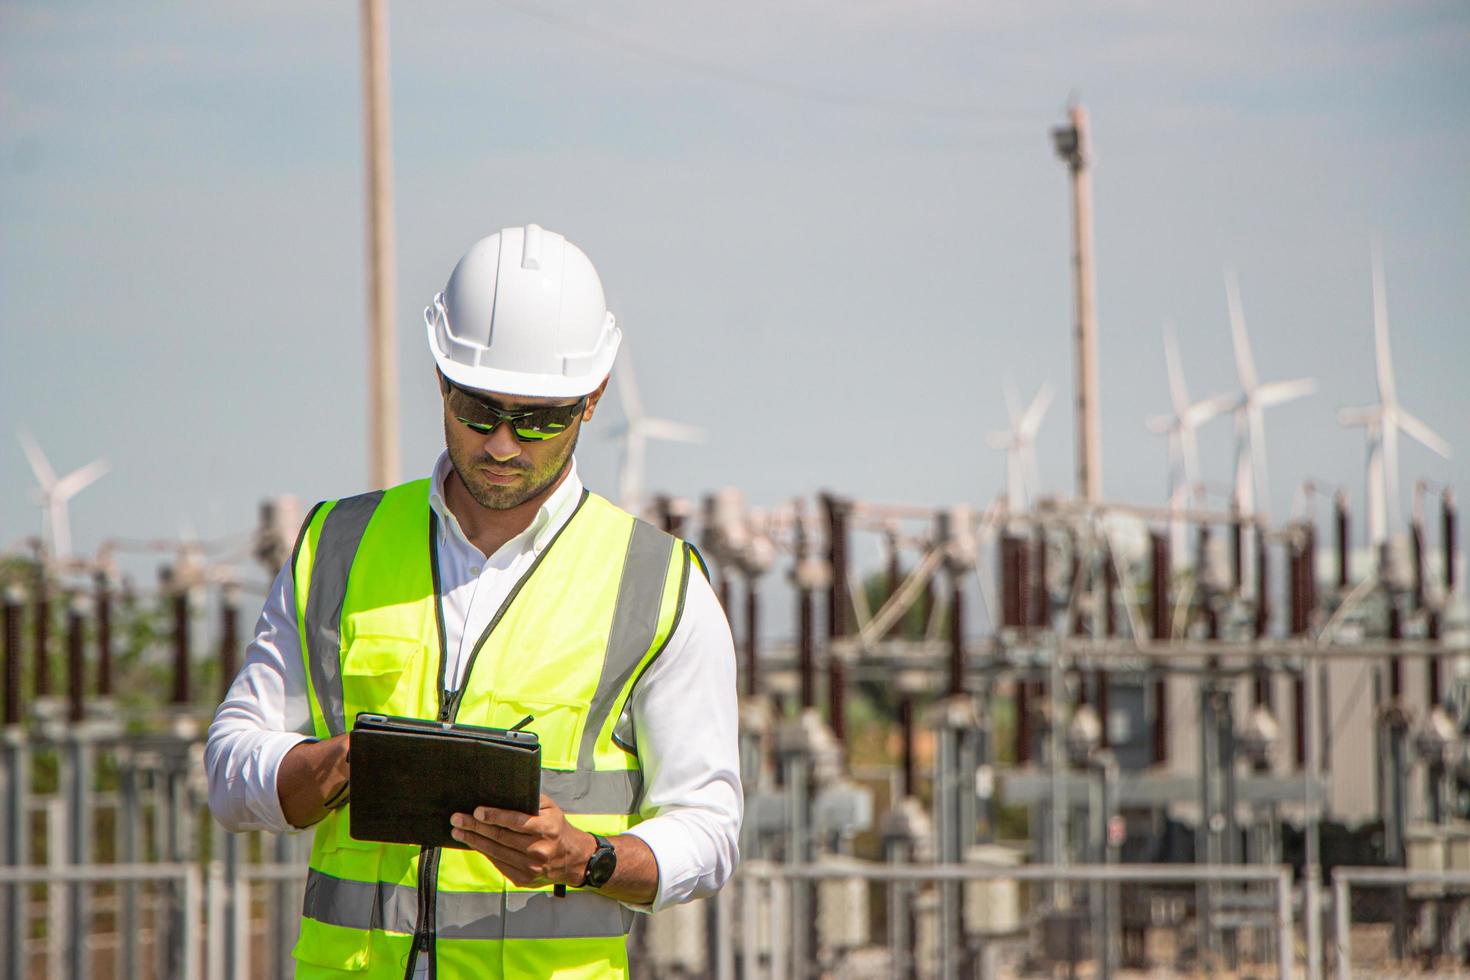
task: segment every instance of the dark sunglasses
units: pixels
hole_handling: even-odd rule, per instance
[[[448,386],[448,405],[457,420],[477,433],[488,435],[502,422],[509,423],[517,440],[523,442],[542,441],[554,438],[571,426],[584,409],[589,397],[585,396],[568,405],[542,406],[510,412],[493,400],[460,387],[446,379]]]

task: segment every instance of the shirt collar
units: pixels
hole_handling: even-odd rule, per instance
[[[541,506],[528,528],[506,544],[517,542],[523,549],[528,543],[531,549],[538,552],[544,548],[550,539],[569,519],[582,495],[583,486],[573,455],[566,477]],[[457,519],[447,505],[445,494],[445,481],[452,470],[452,464],[446,451],[441,452],[432,470],[429,488],[429,504],[440,520],[442,534],[452,534],[469,547],[475,547],[464,533]]]

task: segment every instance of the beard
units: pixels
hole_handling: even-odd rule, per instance
[[[458,423],[446,420],[446,446],[451,462],[463,485],[477,503],[489,509],[506,510],[516,507],[535,497],[557,481],[568,465],[580,434],[580,426],[570,433],[557,438],[555,442],[567,442],[564,451],[537,464],[529,463],[524,456],[508,461],[496,461],[489,455],[464,451],[456,446],[450,426]],[[513,469],[519,471],[520,479],[512,484],[497,484],[489,481],[480,470],[480,466],[493,466],[501,470]]]

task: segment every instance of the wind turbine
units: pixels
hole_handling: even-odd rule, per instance
[[[1265,383],[1259,382],[1246,328],[1235,270],[1226,269],[1227,296],[1237,371],[1242,390],[1233,404],[1236,434],[1234,504],[1241,517],[1249,517],[1255,514],[1257,499],[1268,499],[1264,427],[1264,409],[1300,398],[1315,391],[1315,379],[1307,378]]]
[[[1173,414],[1152,416],[1146,421],[1150,431],[1167,437],[1170,469],[1169,488],[1169,506],[1171,513],[1171,551],[1182,559],[1186,551],[1185,528],[1178,514],[1191,495],[1199,492],[1200,470],[1196,431],[1205,423],[1231,409],[1237,400],[1229,394],[1217,395],[1191,404],[1183,373],[1173,324],[1165,322],[1163,339]]]
[[[70,557],[71,542],[67,506],[69,500],[87,486],[108,472],[109,464],[103,459],[98,459],[62,477],[58,478],[44,453],[28,431],[18,428],[17,436],[38,483],[34,497],[43,509],[43,551],[54,559],[65,560]]]
[[[1389,341],[1385,286],[1381,254],[1375,241],[1372,247],[1374,310],[1375,358],[1379,401],[1377,405],[1339,410],[1338,418],[1343,425],[1364,427],[1367,438],[1367,505],[1369,542],[1377,554],[1388,537],[1388,521],[1399,517],[1398,438],[1400,430],[1444,458],[1450,457],[1451,447],[1445,440],[1401,406],[1398,402]]]
[[[1029,506],[1028,494],[1039,490],[1039,474],[1034,451],[1034,439],[1052,399],[1052,391],[1049,383],[1043,383],[1023,413],[1019,407],[1019,400],[1013,385],[1008,382],[1005,391],[1010,429],[1005,431],[992,431],[987,440],[992,449],[1005,449],[1007,465],[1007,490],[1009,506],[1013,513],[1021,511]]]
[[[633,514],[641,513],[641,500],[647,440],[652,439],[697,443],[703,441],[704,435],[701,429],[686,424],[645,416],[631,360],[625,346],[623,353],[617,364],[618,390],[625,421],[614,433],[622,448],[619,476],[620,505]]]

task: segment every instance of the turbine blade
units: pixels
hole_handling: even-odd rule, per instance
[[[1227,295],[1235,356],[1238,374],[1243,388],[1248,394],[1256,388],[1257,375],[1250,347],[1239,291],[1238,280],[1234,269],[1226,269]]]
[[[619,399],[625,418],[631,422],[641,418],[643,414],[641,400],[637,385],[632,362],[625,345],[617,366]]]
[[[1169,434],[1175,430],[1177,420],[1172,416],[1155,415],[1147,417],[1145,421],[1146,428],[1151,432],[1158,435]]]
[[[1279,405],[1312,393],[1316,388],[1315,380],[1310,378],[1302,378],[1289,381],[1272,382],[1257,389],[1256,402],[1263,406]]]
[[[108,462],[104,459],[99,459],[76,470],[61,479],[55,484],[54,493],[62,499],[68,499],[107,473],[110,468]]]
[[[1166,321],[1164,331],[1164,341],[1167,371],[1173,408],[1176,415],[1182,416],[1189,404],[1189,398],[1178,351],[1175,331],[1172,323]]]
[[[1442,457],[1448,459],[1452,452],[1450,444],[1435,432],[1426,424],[1402,408],[1396,406],[1396,414],[1398,425],[1406,434]]]
[[[1053,396],[1051,387],[1049,383],[1043,383],[1021,419],[1019,436],[1029,442],[1033,439],[1051,402]]]
[[[1019,426],[1019,419],[1021,415],[1019,396],[1013,382],[1007,378],[1004,387],[1004,392],[1009,422],[1013,430],[1017,430]]]
[[[705,439],[703,430],[694,426],[662,419],[647,418],[639,420],[639,428],[646,437],[668,441],[701,442]]]
[[[1338,420],[1342,425],[1352,427],[1365,426],[1377,426],[1381,421],[1383,413],[1380,406],[1366,406],[1340,409],[1337,414]]]
[[[1008,449],[1012,447],[1014,440],[1011,433],[1007,431],[993,431],[987,435],[987,443],[990,448],[998,450]]]
[[[1396,404],[1396,391],[1389,339],[1384,274],[1380,246],[1375,238],[1372,245],[1375,354],[1380,401],[1385,405]]]
[[[51,491],[57,480],[55,472],[39,446],[30,433],[24,429],[17,429],[17,435],[18,439],[34,473],[43,490],[47,492]]]
[[[1201,401],[1189,406],[1185,411],[1182,420],[1187,427],[1196,428],[1208,421],[1228,411],[1235,406],[1237,399],[1234,395],[1222,394]]]

